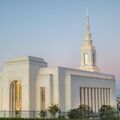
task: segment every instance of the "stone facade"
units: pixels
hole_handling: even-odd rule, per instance
[[[90,72],[73,69],[66,68],[62,67],[50,67],[52,68],[47,67],[47,63],[42,59],[41,59],[34,57],[24,57],[22,58],[14,59],[7,62],[3,71],[0,75],[0,110],[10,110],[10,86],[12,82],[16,80],[20,82],[21,86],[22,98],[20,102],[21,105],[20,110],[24,110],[28,111],[33,110],[40,110],[41,108],[41,97],[40,88],[43,87],[45,88],[45,108],[48,108],[52,102],[54,104],[59,104],[60,107],[62,111],[67,111],[73,108],[77,107],[81,104],[85,104],[90,106],[94,111],[98,111],[101,106],[101,105],[106,104],[110,105],[114,107],[116,106],[116,97],[115,80],[114,76],[101,73]],[[91,96],[91,95],[88,96],[89,90],[90,88],[96,92]],[[85,92],[82,92],[82,88],[84,88]],[[80,93],[84,95],[80,98]],[[99,102],[99,107],[97,104],[98,100]],[[111,91],[107,91],[108,88]],[[95,100],[95,96],[96,98],[96,103]],[[102,90],[106,90],[106,92],[104,91]],[[101,98],[100,94],[102,94]],[[90,104],[93,103],[93,105]],[[86,95],[85,93],[86,90]],[[108,94],[106,93],[109,92]],[[99,97],[98,95],[99,92]],[[91,103],[89,102],[92,101]]]
[[[83,45],[81,49],[81,64],[80,69],[73,69],[61,67],[57,66],[58,67],[48,67],[44,59],[30,56],[26,57],[23,57],[12,59],[6,62],[3,70],[0,74],[0,111],[13,111],[16,113],[11,113],[7,116],[14,116],[21,111],[34,111],[32,110],[38,111],[42,109],[46,109],[52,104],[58,104],[62,111],[67,111],[71,109],[79,107],[79,105],[88,105],[94,112],[98,112],[98,111],[102,105],[110,105],[116,108],[116,93],[115,78],[114,76],[98,72],[99,68],[96,65],[96,51],[91,39],[90,29],[89,22],[89,17],[87,17],[86,28],[85,41],[84,39]],[[28,115],[20,114],[22,117],[30,116],[29,112]],[[3,116],[0,114],[1,118]]]

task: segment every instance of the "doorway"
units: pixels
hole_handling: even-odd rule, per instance
[[[17,80],[13,81],[10,85],[10,113],[11,117],[20,117],[21,105],[21,100],[22,92],[21,83]]]

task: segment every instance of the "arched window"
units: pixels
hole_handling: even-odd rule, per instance
[[[10,85],[10,111],[12,111],[12,114],[10,115],[15,116],[19,116],[20,115],[21,105],[21,98],[22,90],[20,82],[17,80],[13,81]]]
[[[87,65],[88,65],[88,53],[84,53],[84,64]]]

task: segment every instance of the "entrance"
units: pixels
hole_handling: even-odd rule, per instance
[[[17,80],[16,80],[12,82],[10,86],[10,111],[11,111],[10,115],[13,117],[20,117],[21,104],[21,100],[22,90],[20,82]]]

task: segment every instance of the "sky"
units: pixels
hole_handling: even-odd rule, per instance
[[[48,66],[61,66],[73,68],[78,69],[80,65],[80,50],[82,43],[84,39],[85,29],[86,9],[88,8],[88,14],[90,18],[90,22],[92,38],[94,44],[96,48],[97,54],[97,64],[101,70],[101,72],[105,73],[114,74],[116,78],[117,84],[117,95],[120,95],[120,53],[120,0],[0,0],[0,70],[2,71],[5,61],[11,58],[22,56],[34,56],[44,58],[48,62]]]

